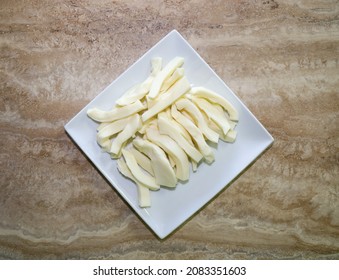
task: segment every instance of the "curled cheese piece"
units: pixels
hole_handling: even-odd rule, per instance
[[[177,68],[169,78],[165,80],[161,88],[160,92],[164,92],[168,90],[175,82],[184,76],[184,69],[182,68]]]
[[[185,181],[189,179],[189,162],[186,154],[180,146],[171,138],[167,135],[161,135],[158,130],[156,126],[152,126],[146,130],[146,134],[148,139],[152,142],[157,145],[165,151],[170,157],[173,161],[176,167],[176,177],[181,180]]]
[[[158,126],[160,134],[164,134],[167,135],[177,142],[180,147],[186,152],[186,154],[196,162],[200,162],[200,161],[203,157],[203,156],[194,146],[190,144],[175,126],[166,118],[162,116],[158,116]]]
[[[109,137],[118,133],[124,129],[130,119],[130,117],[126,117],[128,118],[121,119],[108,124],[104,127],[100,129],[97,135],[99,139],[103,139]]]
[[[174,171],[169,162],[163,150],[156,145],[147,140],[139,139],[134,139],[133,144],[138,150],[145,154],[151,159],[152,167],[154,171],[156,183],[163,186],[171,187],[171,188],[175,187],[177,183],[177,179],[175,175]]]
[[[130,171],[136,179],[136,180],[140,182],[151,190],[158,190],[160,189],[160,185],[155,182],[155,178],[152,176],[142,171],[135,158],[132,153],[125,149],[122,149],[122,153],[126,163]]]
[[[151,161],[147,156],[136,149],[132,146],[129,150],[134,156],[139,166],[140,166],[149,173],[153,176],[154,176],[154,172],[152,166]]]
[[[123,159],[124,158],[119,158],[117,161],[117,167],[120,172],[121,173],[126,177],[134,181],[137,186],[138,198],[138,202],[139,206],[143,208],[150,207],[151,205],[151,197],[149,188],[137,180],[133,175],[129,169],[126,163]]]
[[[162,111],[173,103],[190,89],[190,84],[185,76],[179,80],[165,93],[159,97],[159,99],[156,104],[155,104],[148,110],[142,114],[142,121],[144,122],[146,121],[157,114]]]
[[[194,126],[196,125],[188,119],[178,111],[175,104],[173,104],[171,108],[171,112],[174,119],[178,122],[185,127],[188,132],[192,137],[192,138],[196,143],[200,151],[201,152],[208,163],[212,163],[214,160],[214,154],[211,148],[206,142],[201,131],[200,131],[198,127]]]
[[[140,118],[139,114],[134,114],[136,115],[131,116],[129,120],[129,121],[125,127],[117,136],[112,142],[111,148],[110,149],[110,153],[114,155],[119,156],[122,148],[125,142],[129,139],[135,135],[135,134],[140,128],[142,124]]]
[[[203,87],[194,87],[191,89],[191,93],[193,96],[205,98],[211,102],[216,103],[222,106],[228,113],[232,121],[238,121],[238,112],[230,102],[221,96],[214,92],[210,90]]]
[[[226,135],[230,129],[231,127],[225,115],[216,109],[214,105],[205,99],[203,98],[199,98],[193,97],[192,100],[202,111],[222,129],[224,135]]]
[[[184,62],[184,58],[180,57],[176,57],[168,63],[156,76],[153,82],[148,95],[150,99],[155,99],[158,95],[160,91],[162,85],[166,78],[168,78],[178,67],[182,66]]]
[[[175,104],[178,109],[179,110],[183,110],[183,109],[189,113],[189,114],[194,120],[198,127],[206,138],[212,142],[217,143],[218,143],[219,136],[220,135],[208,127],[208,125],[203,116],[201,112],[196,106],[196,105],[187,99],[185,98],[180,98]]]
[[[121,107],[116,107],[109,111],[104,111],[97,108],[88,109],[87,113],[89,117],[96,121],[101,122],[111,122],[116,120],[121,119],[136,113],[146,108],[144,106],[138,99],[137,101],[127,106]]]

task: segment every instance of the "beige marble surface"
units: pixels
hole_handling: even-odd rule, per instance
[[[339,3],[334,0],[274,1],[270,0],[190,1],[112,1],[106,0],[18,1],[0,0],[0,7],[0,213],[0,258],[11,259],[93,259],[231,259],[339,259],[339,64]],[[155,43],[172,29],[177,29],[237,94],[275,138],[275,144],[227,189],[167,239],[159,240],[141,221],[66,135],[63,126],[85,105]]]

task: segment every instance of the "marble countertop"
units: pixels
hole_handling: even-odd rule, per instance
[[[1,1],[0,19],[0,134],[0,258],[11,259],[339,259],[339,56],[339,6],[336,0],[240,1],[109,1],[103,0],[19,1],[14,4],[10,1]],[[274,145],[265,153],[240,177],[184,225],[165,240],[159,240],[138,217],[68,137],[63,126],[82,108],[138,58],[172,29],[177,29],[241,99],[275,138]]]

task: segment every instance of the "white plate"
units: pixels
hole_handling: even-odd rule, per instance
[[[273,138],[238,98],[177,31],[173,30],[161,40],[122,74],[73,118],[70,122],[65,125],[65,129],[70,136],[114,187],[138,214],[160,238],[164,238],[208,202],[222,190],[268,147],[272,144]],[[86,111],[90,108],[96,107],[106,110],[111,109],[117,99],[122,93],[133,85],[147,78],[150,72],[150,59],[156,56],[162,57],[164,64],[176,56],[184,57],[185,61],[184,67],[186,76],[193,85],[206,87],[226,97],[235,107],[239,113],[239,123],[236,129],[238,133],[235,143],[231,144],[220,141],[215,152],[215,162],[210,166],[204,163],[200,165],[197,172],[191,174],[189,181],[184,184],[178,184],[175,190],[162,189],[156,192],[151,192],[152,208],[143,209],[138,206],[137,189],[133,182],[123,177],[117,170],[116,161],[111,159],[107,153],[102,153],[96,142],[96,132],[97,124],[86,116]]]

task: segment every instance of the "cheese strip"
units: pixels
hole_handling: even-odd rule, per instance
[[[165,151],[173,160],[176,167],[176,177],[181,180],[185,181],[189,179],[189,162],[186,154],[180,146],[171,138],[167,135],[161,135],[158,130],[156,126],[152,126],[146,130],[146,134],[148,139],[152,142],[157,145]]]
[[[211,148],[206,142],[204,139],[202,132],[200,131],[198,127],[197,128],[193,122],[192,122],[178,111],[174,103],[171,108],[171,112],[174,119],[182,125],[183,125],[188,132],[192,137],[192,138],[196,143],[200,151],[201,152],[208,163],[212,163],[214,160],[214,154]]]
[[[98,132],[105,127],[111,123],[109,122],[103,122],[99,124],[97,128],[97,132]]]
[[[124,158],[119,158],[117,161],[117,167],[120,172],[126,177],[134,181],[137,186],[138,198],[138,202],[139,206],[143,208],[152,206],[151,205],[151,197],[149,188],[137,180],[133,175],[129,169],[126,163],[123,159]]]
[[[155,180],[157,184],[171,188],[175,187],[177,183],[177,179],[175,175],[174,171],[169,162],[163,150],[156,145],[147,140],[139,139],[134,139],[133,144],[137,149],[147,155],[151,160],[152,166],[155,176]]]
[[[224,117],[226,116],[226,117],[231,129],[234,130],[236,126],[238,123],[238,122],[230,120],[228,115],[225,111],[222,106],[219,105],[214,103],[215,104],[212,104],[214,108],[216,108],[219,112],[220,115]]]
[[[159,100],[157,100],[157,103],[153,105],[154,106],[142,114],[142,121],[144,122],[146,121],[157,114],[165,109],[173,103],[190,89],[190,84],[185,76],[179,80],[165,93],[159,97]]]
[[[104,111],[97,108],[88,109],[87,113],[89,117],[96,121],[101,122],[111,122],[116,120],[121,119],[136,113],[146,108],[144,106],[138,99],[136,102],[124,107],[116,107],[109,111]]]
[[[162,85],[166,78],[168,78],[178,67],[182,66],[184,62],[184,58],[180,57],[176,57],[167,64],[156,76],[152,84],[150,91],[148,95],[150,99],[153,99],[157,97],[160,91]]]
[[[161,117],[167,118],[176,129],[180,132],[182,136],[184,136],[187,141],[192,145],[194,145],[193,141],[192,140],[190,135],[184,127],[173,119],[170,108],[168,108],[167,107],[166,112],[162,112],[158,114],[158,119]]]
[[[192,164],[192,168],[193,172],[196,172],[198,167],[198,163],[192,160],[191,162]]]
[[[125,149],[122,149],[122,153],[126,163],[130,171],[136,179],[136,180],[140,182],[147,187],[152,190],[158,190],[160,189],[160,185],[155,182],[155,178],[152,176],[142,171],[132,153]]]
[[[133,103],[143,98],[149,91],[154,78],[150,75],[143,83],[136,85],[138,86],[133,87],[117,100],[116,103],[120,106],[125,106]]]
[[[237,131],[233,130],[229,130],[229,131],[223,139],[226,142],[231,142],[231,143],[235,141],[237,135]]]
[[[119,156],[120,154],[120,150],[121,150],[124,143],[128,140],[135,135],[135,134],[140,128],[142,126],[139,114],[136,114],[131,117],[129,121],[125,127],[117,136],[113,141],[111,147],[110,152],[111,154]]]
[[[231,143],[235,141],[237,135],[237,131],[231,128],[227,133],[225,136],[224,134],[220,127],[217,125],[211,119],[209,122],[209,126],[215,131],[219,134],[219,138],[223,141],[225,142],[229,142]]]
[[[231,127],[225,115],[217,109],[216,109],[214,105],[205,99],[203,98],[192,97],[192,101],[212,120],[222,129],[224,135],[226,135],[230,129]]]
[[[130,120],[130,117],[126,117],[128,118],[121,119],[110,123],[104,127],[100,129],[97,135],[99,139],[103,139],[109,137],[110,137],[123,130],[127,124]]]
[[[98,137],[98,134],[97,136],[97,142],[100,146],[104,152],[109,152],[110,150],[112,140],[110,140],[107,136],[106,138],[102,138],[102,139]]]
[[[162,66],[162,58],[160,57],[155,57],[151,59],[151,64],[152,68],[151,72],[151,76],[155,77],[158,73],[160,73]]]
[[[161,88],[160,92],[164,92],[168,90],[175,82],[184,76],[184,69],[182,68],[177,68],[172,75],[165,80]]]
[[[152,167],[151,160],[145,155],[136,149],[132,146],[129,150],[134,156],[139,166],[140,166],[149,173],[153,176],[154,176],[154,172]]]
[[[150,90],[153,81],[155,76],[161,71],[162,63],[162,58],[160,57],[156,57],[151,59],[151,67],[152,65],[151,75],[143,82],[134,86],[130,89],[117,100],[116,102],[119,106],[123,106],[131,104],[138,100],[141,100]]]
[[[210,90],[203,87],[193,87],[190,92],[193,95],[197,97],[201,97],[206,99],[210,101],[211,102],[221,105],[228,113],[232,121],[238,121],[238,113],[237,111],[230,102],[221,96],[214,92]]]
[[[159,132],[162,134],[168,135],[169,136],[178,143],[178,144],[186,153],[186,154],[196,162],[200,162],[200,161],[203,157],[203,155],[181,135],[180,131],[166,118],[161,116],[158,117],[158,122]]]
[[[194,120],[198,127],[206,138],[211,141],[218,144],[219,134],[214,131],[210,128],[209,128],[207,123],[204,118],[201,112],[196,106],[196,105],[187,99],[185,98],[180,98],[175,104],[179,111],[184,109],[184,110],[189,113],[189,114]]]

